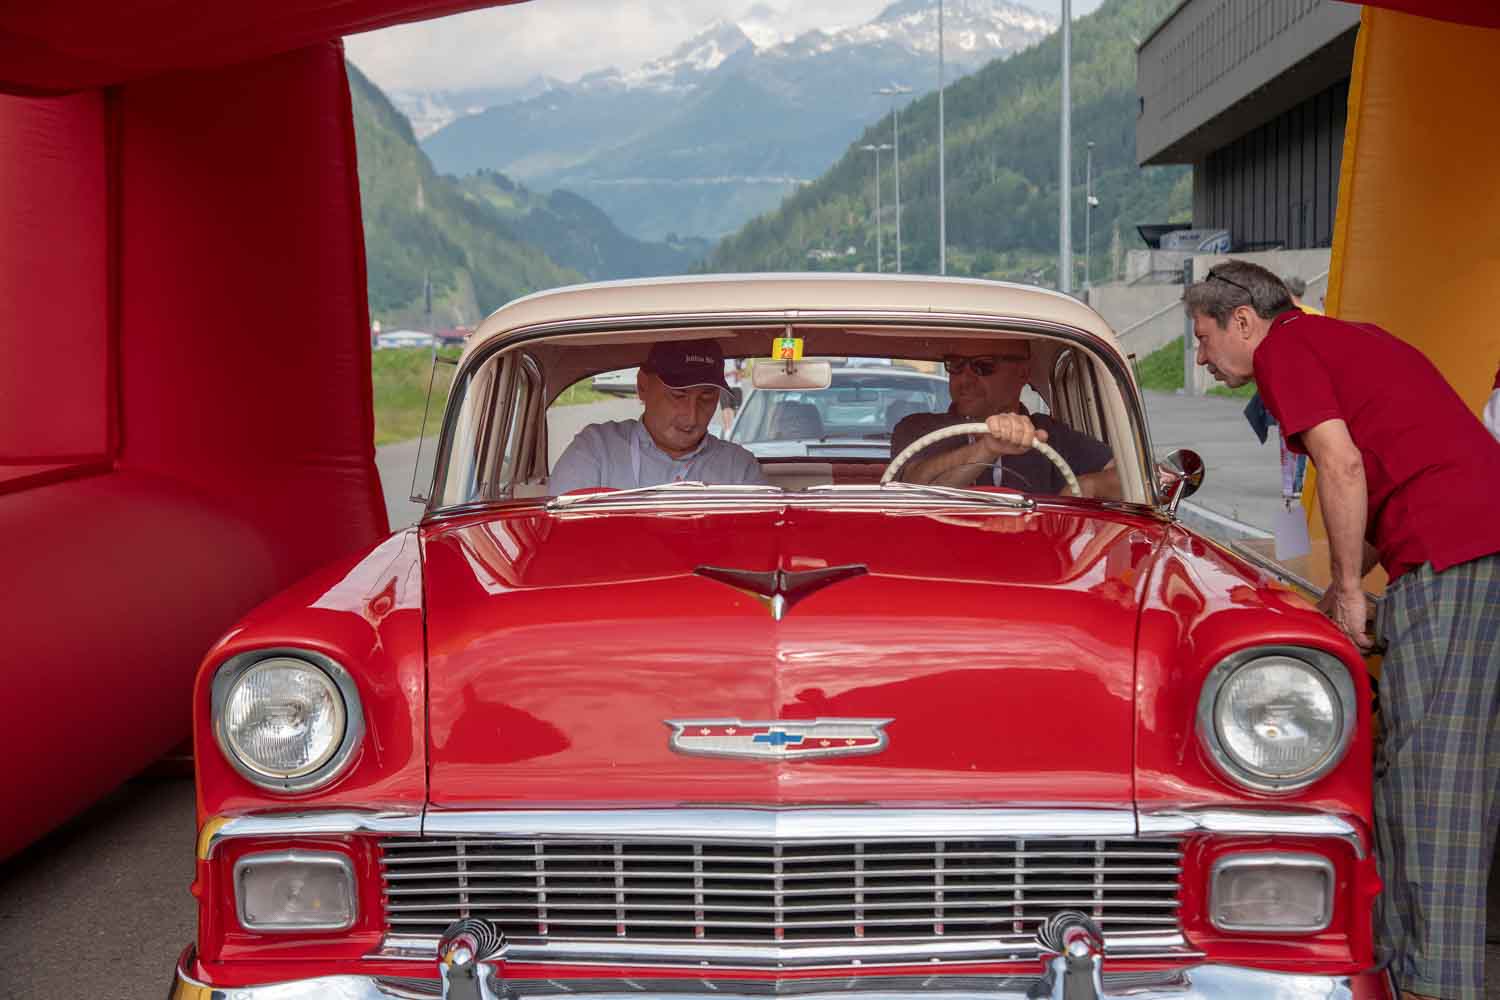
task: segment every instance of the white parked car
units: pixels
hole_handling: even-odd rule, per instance
[[[947,377],[887,363],[883,365],[846,365],[832,368],[830,386],[820,390],[754,390],[749,392],[728,433],[727,439],[745,447],[759,458],[790,457],[820,457],[889,459],[891,433],[899,419],[910,414],[946,411],[950,403]]]

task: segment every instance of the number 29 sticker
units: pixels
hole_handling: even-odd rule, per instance
[[[802,338],[786,337],[780,337],[773,340],[772,360],[781,361],[797,361],[803,358],[803,342]]]

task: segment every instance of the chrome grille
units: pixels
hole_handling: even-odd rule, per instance
[[[966,938],[1030,939],[1041,922],[1060,909],[1077,909],[1093,915],[1110,938],[1129,933],[1176,934],[1181,855],[1177,842],[1091,839],[837,842],[738,845],[718,843],[483,839],[468,838],[392,839],[381,842],[387,928],[396,935],[438,935],[453,921],[470,915],[495,921],[511,942],[608,940],[785,944]]]

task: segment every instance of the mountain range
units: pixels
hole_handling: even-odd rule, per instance
[[[948,272],[1055,283],[1059,212],[1060,36],[1055,33],[1040,44],[955,82],[946,92],[946,213]],[[1074,20],[1072,34],[1072,216],[1074,250],[1095,260],[1093,274],[1100,274],[1118,230],[1120,247],[1142,246],[1133,228],[1139,223],[1172,221],[1190,217],[1191,173],[1189,167],[1138,167],[1135,162],[1136,38],[1146,37],[1179,0],[1107,0],[1096,11]],[[894,178],[889,155],[881,158],[885,196],[878,221],[885,239],[876,241],[875,163],[859,146],[889,141],[893,124],[889,115],[866,128],[824,175],[719,244],[704,266],[711,271],[801,270],[824,267],[845,270],[891,269],[894,264]],[[937,100],[930,94],[903,110],[900,118],[903,269],[934,274],[938,269]],[[1086,221],[1084,206],[1088,142],[1093,144],[1093,189],[1099,203]],[[1083,246],[1087,222],[1092,221],[1091,246]],[[875,250],[882,242],[885,259],[877,266]]]
[[[937,9],[932,0],[897,0],[871,21],[857,26],[780,38],[762,24],[718,22],[660,58],[630,70],[606,69],[567,83],[541,81],[542,90],[474,113],[458,115],[457,106],[471,110],[483,97],[471,92],[401,94],[401,103],[426,109],[448,107],[457,117],[425,138],[423,147],[439,172],[462,176],[483,169],[498,170],[539,190],[566,188],[597,204],[627,233],[646,240],[672,235],[716,238],[734,230],[824,172],[873,119],[906,97],[875,92],[899,83],[919,94],[936,88]],[[949,80],[1036,44],[1056,27],[1048,17],[1005,0],[946,0],[944,31]]]
[[[683,273],[707,252],[703,242],[646,243],[623,234],[599,208],[568,192],[536,193],[498,173],[486,170],[461,180],[437,174],[417,143],[410,123],[355,66],[347,65],[354,116],[371,317],[387,325],[419,327],[426,323],[426,289],[431,287],[431,324],[436,327],[470,326],[508,300],[540,289],[586,280]]]

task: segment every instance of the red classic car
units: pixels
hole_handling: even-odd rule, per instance
[[[300,998],[797,995],[875,997],[1375,998],[1391,995],[1372,959],[1371,906],[1380,886],[1372,854],[1369,683],[1357,653],[1306,601],[1176,520],[1176,503],[1202,477],[1191,453],[1153,462],[1140,396],[1111,332],[1089,308],[1053,292],[963,279],[812,275],[709,277],[584,286],[531,296],[500,309],[470,338],[457,371],[424,520],[281,594],[236,625],[205,658],[195,693],[198,774],[197,937],[178,962],[173,997]],[[872,458],[761,458],[768,485],[677,484],[550,495],[548,479],[572,409],[549,404],[594,374],[643,364],[653,343],[713,339],[726,357],[752,359],[756,386],[816,393],[829,374],[815,356],[881,358],[930,372],[950,356],[1021,358],[1048,418],[1105,448],[1119,483],[1100,498],[998,485],[919,485]]]

